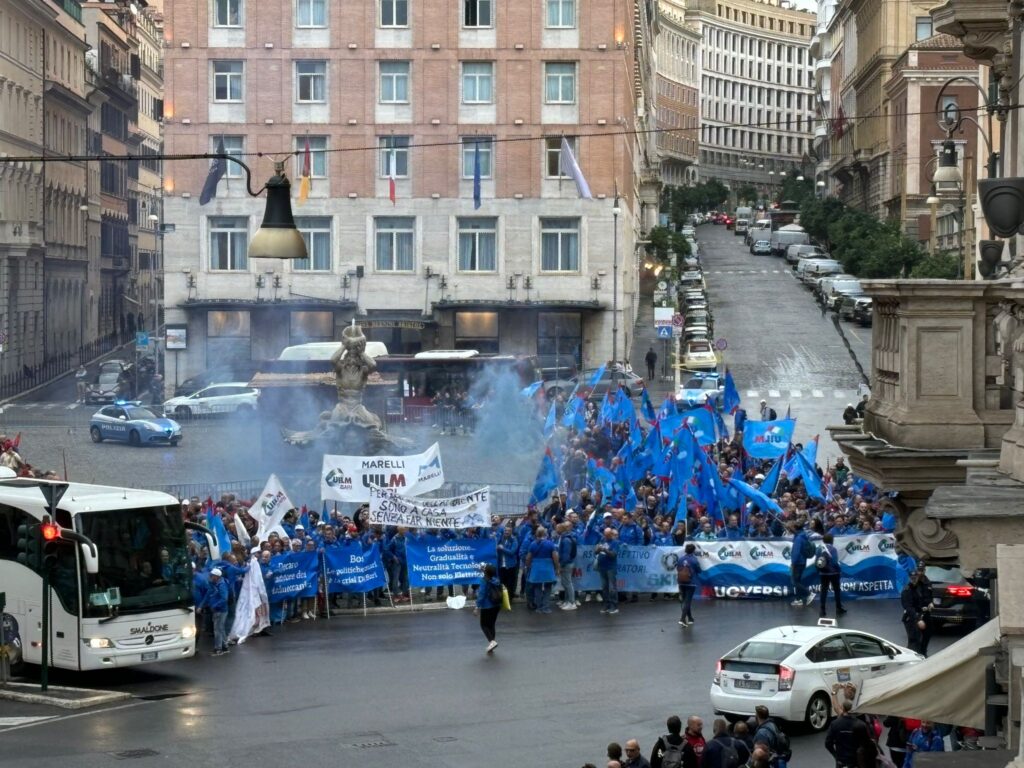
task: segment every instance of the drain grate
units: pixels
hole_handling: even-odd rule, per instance
[[[387,747],[396,746],[395,743],[385,739],[386,740],[379,740],[355,743],[351,746],[362,749],[369,749]]]
[[[436,737],[432,739],[434,742],[445,743],[457,741],[457,737],[445,736],[440,737]]]
[[[114,753],[114,756],[119,759],[138,759],[148,757],[156,756],[160,754],[158,751],[146,748],[143,749],[127,750],[120,752]]]

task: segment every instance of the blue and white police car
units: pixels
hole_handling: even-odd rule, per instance
[[[90,436],[93,442],[98,443],[108,440],[118,440],[135,446],[153,444],[168,444],[176,447],[182,439],[181,427],[177,422],[167,418],[160,417],[136,401],[118,401],[101,409],[94,414],[90,422]]]
[[[722,405],[724,390],[724,383],[717,372],[709,372],[705,373],[695,373],[684,383],[678,389],[675,396],[677,402],[688,407],[695,407],[709,404],[720,410]]]

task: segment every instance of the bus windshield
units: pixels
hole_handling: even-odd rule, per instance
[[[171,506],[116,510],[81,514],[76,517],[79,530],[97,545],[99,557],[99,569],[96,575],[86,575],[87,596],[84,601],[84,616],[105,617],[118,613],[133,613],[178,607],[188,608],[192,600],[192,567],[187,555],[187,542],[180,509]]]

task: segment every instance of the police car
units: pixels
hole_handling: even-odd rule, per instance
[[[675,399],[680,403],[690,407],[700,406],[708,403],[717,409],[721,409],[724,386],[720,376],[716,371],[707,373],[698,373],[690,377],[676,392]]]
[[[159,417],[136,401],[118,401],[101,409],[94,414],[90,422],[90,436],[93,442],[98,443],[108,440],[119,440],[133,445],[166,444],[177,446],[182,439],[181,426],[171,419]]]

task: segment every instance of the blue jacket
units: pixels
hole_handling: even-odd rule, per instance
[[[829,564],[827,568],[818,572],[822,575],[829,576],[840,575],[840,564],[838,552],[833,544],[821,544],[820,549],[826,550],[829,556]]]
[[[727,525],[727,526],[719,530],[718,535],[719,538],[731,541],[741,540],[744,538],[743,531],[738,527],[732,527]]]
[[[944,745],[942,736],[934,726],[930,734],[926,734],[919,728],[914,730],[910,735],[908,739],[908,747],[902,768],[912,768],[913,762],[913,757],[916,752],[940,752],[944,751]]]
[[[498,568],[511,569],[517,567],[520,561],[519,550],[520,542],[513,536],[506,538],[504,537],[497,542]]]
[[[501,582],[496,576],[488,580],[482,579],[480,587],[477,591],[476,602],[476,607],[480,609],[496,608],[500,608],[501,604],[496,604],[489,598],[487,584],[501,588]]]
[[[635,523],[632,523],[627,525],[623,525],[619,530],[619,540],[621,544],[628,545],[634,545],[639,546],[644,544],[644,536],[643,531],[640,526]]]
[[[690,585],[696,585],[702,570],[700,564],[699,559],[694,555],[685,554],[678,559],[676,566],[678,575],[679,569],[685,566],[689,566],[691,573],[691,578]]]
[[[390,540],[387,544],[387,551],[390,558],[395,562],[402,564],[406,563],[406,543],[407,539],[405,535],[400,536],[396,534]]]
[[[598,545],[599,549],[597,556],[596,566],[598,571],[607,572],[615,572],[617,569],[617,558],[621,543],[616,539],[611,541],[603,541]]]
[[[810,539],[806,531],[800,530],[794,537],[791,549],[791,564],[805,565],[807,560],[806,550],[813,550],[813,546],[810,546]]]
[[[561,536],[558,541],[558,552],[559,562],[562,567],[574,563],[575,557],[572,550],[575,542],[574,534],[568,533]]]
[[[210,578],[201,604],[196,607],[203,608],[207,608],[214,613],[226,613],[228,609],[228,586],[225,580],[221,577],[216,583]]]

